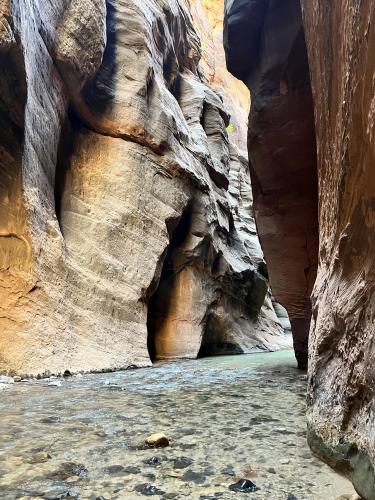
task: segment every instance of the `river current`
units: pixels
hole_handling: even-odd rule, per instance
[[[181,499],[204,500],[212,499],[293,500],[329,500],[354,493],[351,484],[313,456],[306,443],[305,403],[306,375],[298,371],[291,350],[274,353],[219,357],[157,365],[152,368],[113,373],[78,376],[52,381],[44,380],[15,383],[0,393],[0,499],[33,498],[55,499],[70,498],[97,500],[137,499],[148,496],[158,499]],[[170,446],[156,449],[144,446],[145,438],[156,432],[164,432],[170,440]],[[251,493],[234,492],[229,487],[246,478],[260,489]]]

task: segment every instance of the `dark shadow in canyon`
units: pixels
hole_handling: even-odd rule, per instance
[[[152,361],[158,360],[160,352],[160,340],[163,335],[163,325],[166,319],[171,312],[172,306],[172,295],[175,290],[176,273],[179,271],[176,267],[177,263],[174,258],[174,254],[178,248],[184,241],[189,233],[191,224],[192,210],[192,205],[188,204],[183,213],[179,219],[170,219],[166,223],[170,241],[169,245],[165,252],[161,258],[162,262],[159,273],[158,270],[147,292],[148,308],[147,326],[148,334],[147,344],[150,357]]]
[[[117,34],[117,10],[112,0],[107,0],[106,3],[107,10],[106,21],[107,41],[101,66],[93,79],[87,82],[83,90],[83,97],[87,106],[99,114],[104,114],[108,106],[110,106],[116,95],[116,74],[118,69],[117,58],[117,49],[118,45]]]
[[[226,14],[224,41],[228,68],[234,75],[243,80],[251,91],[252,103],[249,121],[249,159],[257,226],[269,273],[273,293],[277,301],[287,309],[291,321],[296,357],[300,368],[306,368],[308,357],[308,340],[311,318],[311,295],[317,271],[319,237],[318,232],[318,198],[317,157],[313,102],[308,59],[300,4],[299,0],[289,0],[282,2],[256,0],[250,3],[246,0],[235,0]]]
[[[116,94],[116,80],[115,76],[118,68],[117,61],[117,48],[118,44],[117,35],[117,10],[112,0],[107,0],[106,5],[107,9],[106,14],[106,29],[107,37],[106,44],[101,65],[94,77],[85,84],[82,90],[82,96],[84,104],[83,111],[84,113],[86,105],[89,110],[95,110],[95,114],[104,116],[106,111],[111,104]],[[60,140],[58,149],[54,188],[55,210],[56,215],[62,234],[64,234],[62,218],[63,212],[63,201],[64,193],[70,189],[68,185],[72,157],[75,151],[75,139],[80,131],[86,129],[95,131],[95,127],[91,125],[89,119],[82,115],[82,111],[79,103],[77,108],[73,100],[70,104],[66,118],[61,130]]]
[[[18,270],[25,267],[30,257],[28,245],[25,243],[28,237],[27,218],[24,203],[24,173],[22,167],[22,160],[25,138],[25,112],[27,97],[27,80],[24,57],[21,47],[15,44],[7,49],[5,44],[0,53],[0,194],[0,268],[8,270]]]

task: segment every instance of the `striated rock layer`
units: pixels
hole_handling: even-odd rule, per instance
[[[358,492],[366,499],[375,499],[375,393],[375,319],[375,271],[373,261],[375,242],[374,232],[375,224],[375,57],[375,5],[374,1],[347,0],[342,4],[317,0],[302,1],[304,23],[309,57],[315,108],[318,161],[320,218],[319,223],[320,236],[319,269],[313,295],[313,319],[310,346],[309,414],[310,444],[317,453],[350,476]]]
[[[315,138],[313,106],[306,49],[299,0],[289,0],[283,3],[278,0],[260,1],[235,0],[228,2],[225,29],[225,42],[229,70],[248,85],[251,91],[252,104],[249,121],[249,156],[254,198],[254,205],[259,235],[266,258],[273,291],[276,298],[288,311],[291,322],[296,356],[300,367],[307,367],[308,338],[311,316],[310,296],[316,275],[318,246],[316,148]]]
[[[245,80],[251,89],[253,106],[249,145],[254,183],[257,221],[273,284],[279,282],[288,293],[290,289],[290,274],[285,274],[284,282],[272,265],[276,260],[263,233],[273,233],[281,251],[292,249],[281,230],[278,211],[264,181],[265,173],[260,166],[266,164],[268,177],[287,176],[289,206],[295,205],[295,218],[289,218],[291,235],[303,220],[312,238],[316,210],[312,203],[301,218],[300,189],[293,172],[287,167],[296,161],[311,166],[311,175],[315,158],[312,141],[317,141],[317,173],[319,181],[319,263],[316,281],[312,296],[312,318],[309,348],[309,372],[308,411],[309,441],[313,450],[331,465],[350,477],[363,499],[375,499],[375,462],[374,331],[374,295],[375,279],[373,261],[374,242],[375,144],[375,60],[372,53],[375,43],[375,2],[354,0],[341,2],[318,0],[301,0],[304,31],[297,1],[227,1],[226,42],[230,69]],[[302,74],[300,68],[307,68],[306,51],[302,42],[305,37],[311,76],[316,135],[311,124],[312,111],[307,69]],[[311,271],[306,294],[308,298],[314,275]],[[289,67],[293,80],[282,76]],[[279,158],[286,150],[291,155],[280,162]],[[284,114],[284,127],[280,129],[280,112]],[[310,194],[313,201],[314,183],[310,182]],[[266,222],[262,215],[267,209],[269,216]],[[280,210],[284,198],[279,198],[277,204]],[[284,301],[292,316],[294,310]],[[305,149],[307,139],[312,149]],[[291,45],[291,38],[300,41]],[[282,106],[287,99],[288,109]]]
[[[247,161],[227,132],[230,119],[220,94],[210,87],[200,66],[201,44],[193,25],[188,4],[182,0],[102,0],[5,2],[0,7],[0,358],[0,371],[24,374],[38,374],[85,370],[108,370],[149,364],[152,358],[194,357],[200,354],[274,349],[288,345],[271,302],[264,259],[256,236]]]

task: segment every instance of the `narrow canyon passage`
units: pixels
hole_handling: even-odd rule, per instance
[[[46,380],[15,384],[10,390],[2,392],[0,402],[1,439],[0,462],[0,499],[26,498],[133,499],[140,498],[152,490],[156,499],[188,499],[197,500],[242,498],[243,494],[229,490],[229,486],[244,478],[251,480],[260,489],[248,497],[260,500],[333,500],[341,495],[354,493],[350,484],[313,456],[306,443],[305,414],[306,376],[296,369],[292,351],[283,351],[278,353],[219,357],[159,365],[151,369],[67,378],[58,388]],[[155,449],[144,445],[145,438],[155,432],[164,432],[170,440],[170,447]]]
[[[135,500],[146,495],[160,499],[229,500],[249,492],[251,500],[358,500],[351,484],[333,471],[341,471],[365,500],[375,500],[375,268],[373,264],[375,224],[375,29],[375,0],[345,0],[345,9],[335,0],[1,0],[0,17],[0,499]],[[156,432],[166,448],[151,448],[148,438]]]

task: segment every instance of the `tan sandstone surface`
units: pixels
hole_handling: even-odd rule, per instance
[[[301,220],[299,202],[301,190],[290,170],[294,162],[313,168],[312,157],[306,157],[306,141],[316,140],[319,212],[307,207],[303,217],[307,236],[314,239],[314,217],[319,229],[319,242],[317,278],[312,293],[312,317],[309,347],[309,374],[308,407],[309,442],[315,453],[351,479],[362,498],[371,500],[375,498],[374,339],[374,292],[375,280],[373,260],[374,245],[375,141],[375,57],[375,2],[371,0],[326,1],[322,0],[301,0],[302,10],[298,0],[264,2],[260,1],[227,0],[226,45],[229,68],[247,83],[252,92],[253,119],[250,125],[250,156],[253,173],[259,174],[260,182],[255,188],[256,217],[276,297],[283,302],[275,284],[290,287],[290,275],[282,277],[272,265],[279,261],[263,236],[271,230],[278,245],[293,254],[293,247],[285,238],[279,222],[279,212],[274,209],[272,192],[264,192],[265,183],[262,166],[268,165],[268,175],[279,178],[281,172],[288,175],[289,184],[285,192],[291,206],[296,203],[296,218],[290,220],[290,235],[297,230]],[[308,127],[312,107],[305,99],[309,85],[310,74],[316,128]],[[283,148],[277,147],[278,137],[265,139],[265,129],[275,136],[280,133],[280,113],[283,117]],[[298,141],[302,130],[306,131],[305,143]],[[293,308],[284,301],[292,317],[293,327]],[[299,45],[290,45],[290,39],[299,40]],[[267,222],[261,215],[268,210]],[[295,99],[296,107],[291,106],[290,99]],[[310,286],[305,289],[309,298],[311,290]],[[310,181],[310,196],[314,186]]]
[[[264,260],[256,234],[252,210],[252,197],[246,157],[239,149],[239,126],[232,137],[226,130],[231,121],[223,97],[210,85],[200,66],[201,46],[187,3],[181,0],[81,0],[77,2],[51,1],[2,2],[0,9],[0,366],[2,373],[37,374],[116,369],[150,364],[150,357],[191,357],[212,352],[247,352],[284,347],[288,344],[273,307]]]

